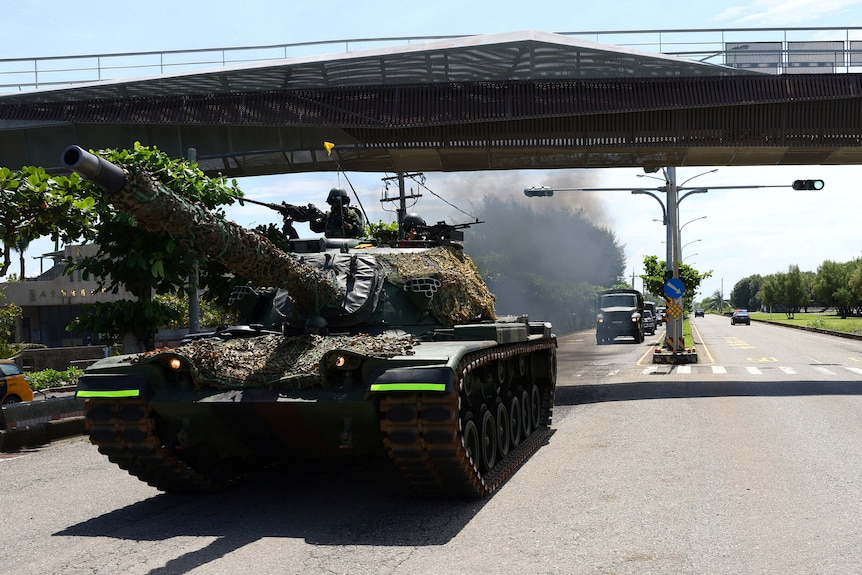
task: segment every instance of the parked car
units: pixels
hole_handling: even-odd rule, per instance
[[[22,372],[20,368],[11,360],[0,360],[0,403],[6,405],[23,401],[32,401],[34,396],[30,384],[30,378]]]
[[[643,316],[642,320],[644,333],[650,335],[654,335],[656,331],[655,319],[652,313],[649,309],[644,309]]]
[[[696,309],[695,312],[695,317],[704,317],[705,315],[705,311],[702,309]]]
[[[734,325],[739,324],[743,324],[750,325],[750,317],[748,311],[743,309],[738,309],[733,312],[731,319],[731,324]]]

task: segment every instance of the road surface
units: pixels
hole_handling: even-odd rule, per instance
[[[161,494],[111,464],[81,437],[0,459],[3,557],[0,573],[47,575],[279,573],[288,574],[649,574],[857,574],[862,572],[862,491],[859,479],[862,469],[862,343],[761,324],[731,326],[727,317],[709,316],[693,320],[701,363],[691,366],[652,365],[649,354],[662,332],[644,342],[597,346],[592,330],[560,338],[557,398],[551,439],[493,496],[481,501],[428,500],[411,497],[385,460],[373,459],[355,464],[276,470],[223,494],[189,497]]]

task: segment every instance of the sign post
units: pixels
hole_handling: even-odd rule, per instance
[[[669,322],[669,327],[666,339],[666,347],[676,353],[685,351],[685,344],[682,332],[682,324],[681,319],[683,312],[682,296],[685,292],[683,281],[676,277],[671,277],[664,283],[664,293],[666,301],[666,311],[668,316],[674,320]]]

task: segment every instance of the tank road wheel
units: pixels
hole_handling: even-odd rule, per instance
[[[463,444],[468,456],[474,465],[478,466],[480,449],[479,434],[477,427],[471,416],[463,422]]]
[[[511,445],[511,430],[509,412],[505,404],[501,400],[497,405],[496,416],[498,451],[501,457],[508,455]]]
[[[540,391],[537,385],[533,384],[531,392],[531,404],[529,413],[530,425],[532,429],[539,429],[540,424],[542,404]]]
[[[521,442],[523,424],[522,419],[523,415],[520,400],[518,397],[513,396],[508,403],[509,415],[511,434],[511,445],[516,448]]]
[[[496,462],[497,450],[497,426],[491,411],[484,407],[483,412],[481,425],[480,444],[482,467],[486,472],[491,470],[494,466]]]
[[[522,432],[525,439],[532,433],[532,420],[531,416],[532,406],[531,395],[527,390],[523,390],[521,395],[522,425]]]
[[[496,368],[494,372],[494,382],[498,388],[497,392],[508,385],[510,377],[509,376],[509,366],[508,361],[504,359],[496,360]]]

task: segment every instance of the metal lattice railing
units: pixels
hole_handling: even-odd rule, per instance
[[[649,53],[657,53],[720,65],[772,73],[845,73],[862,71],[862,27],[841,28],[822,27],[818,28],[758,28],[561,32],[562,35]],[[332,54],[359,49],[377,48],[454,38],[459,36],[419,36],[337,40],[261,46],[87,55],[0,59],[0,92],[16,92],[70,86],[77,84],[155,76],[324,54]]]

